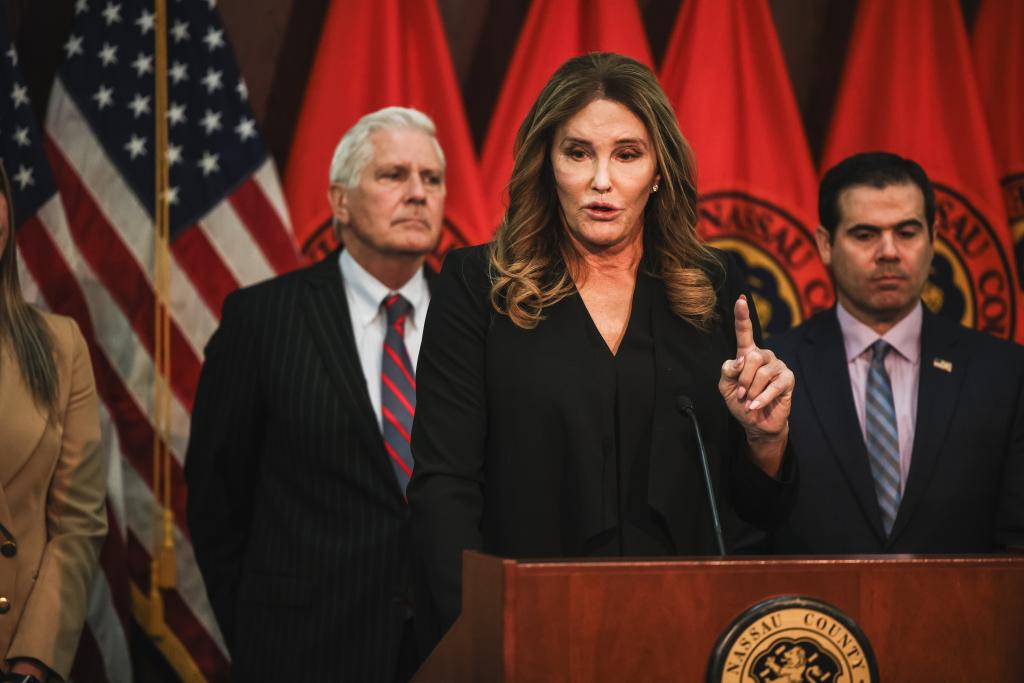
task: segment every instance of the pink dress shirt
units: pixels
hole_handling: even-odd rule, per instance
[[[920,366],[920,343],[923,315],[922,304],[918,303],[914,309],[881,337],[867,325],[854,318],[841,304],[837,304],[837,315],[844,341],[848,371],[857,415],[863,433],[865,428],[865,395],[867,378],[872,358],[871,345],[880,338],[885,340],[892,347],[886,356],[884,363],[891,382],[896,413],[900,460],[900,493],[904,493],[911,462],[915,428]]]

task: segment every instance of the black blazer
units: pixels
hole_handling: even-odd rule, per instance
[[[403,627],[410,612],[409,587],[411,568],[408,510],[386,454],[356,349],[336,251],[318,264],[236,292],[226,299],[219,329],[210,340],[196,398],[185,470],[189,490],[188,515],[193,546],[214,610],[232,654],[234,680],[392,681]]]
[[[925,311],[921,339],[921,360],[915,433],[910,472],[891,538],[885,538],[862,433],[855,411],[841,331],[834,309],[816,315],[800,326],[767,342],[796,374],[796,388],[790,422],[790,441],[799,462],[801,486],[791,518],[772,535],[773,551],[786,554],[909,553],[956,553],[989,552],[1003,546],[1024,544],[1024,348],[963,327]],[[950,372],[935,366],[936,359],[953,364]]]
[[[413,515],[414,541],[431,602],[417,600],[418,619],[424,614],[422,646],[431,646],[459,614],[462,550],[475,549],[510,557],[579,556],[587,541],[617,525],[613,418],[605,413],[610,385],[594,373],[578,340],[585,338],[584,326],[593,324],[579,295],[573,295],[545,310],[545,319],[533,330],[520,329],[490,307],[486,245],[450,252],[436,286],[437,297],[428,314],[418,364],[418,402],[412,444],[416,465],[408,493]],[[740,291],[740,275],[733,266],[717,275],[720,320],[712,332],[704,333],[671,313],[662,286],[655,287],[652,326],[657,380],[650,457],[648,502],[663,522],[678,555],[717,553],[692,424],[676,408],[680,394],[693,399],[710,456],[713,476],[726,513],[736,510],[753,521],[769,525],[784,513],[792,485],[768,477],[746,458],[743,431],[730,415],[717,389],[721,364],[736,353],[732,305]],[[783,478],[791,481],[793,474],[787,467]]]

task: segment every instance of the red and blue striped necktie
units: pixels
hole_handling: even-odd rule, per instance
[[[404,342],[404,324],[412,308],[410,303],[399,294],[391,294],[381,303],[387,315],[387,325],[383,348],[381,381],[382,385],[381,402],[383,439],[400,487],[404,495],[412,473],[413,461],[410,446],[410,437],[416,402],[416,387],[414,370]]]

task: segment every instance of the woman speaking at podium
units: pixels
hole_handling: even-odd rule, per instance
[[[652,72],[638,62],[617,54],[595,53],[569,60],[551,77],[518,131],[507,212],[492,244],[450,252],[434,290],[417,368],[417,412],[412,437],[415,468],[408,492],[416,550],[426,595],[416,597],[420,632],[432,645],[458,616],[461,596],[461,553],[468,548],[509,557],[650,556],[716,554],[717,515],[710,506],[697,436],[702,433],[710,475],[727,527],[734,514],[766,528],[786,514],[796,480],[793,461],[786,453],[793,375],[770,351],[759,349],[757,315],[744,296],[741,275],[724,255],[701,244],[697,238],[695,168],[672,109]]]

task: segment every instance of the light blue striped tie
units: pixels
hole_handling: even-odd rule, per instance
[[[876,493],[882,516],[883,524],[887,537],[891,532],[900,503],[900,465],[899,442],[894,401],[890,379],[884,365],[884,360],[891,346],[881,339],[872,344],[873,356],[867,380],[865,406],[866,445],[874,480]]]

